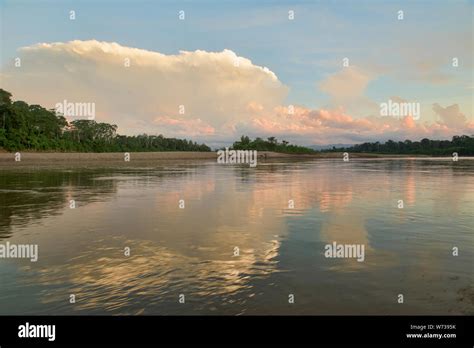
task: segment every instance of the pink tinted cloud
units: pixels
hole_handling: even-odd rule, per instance
[[[200,119],[177,119],[166,116],[159,116],[153,120],[153,125],[158,127],[163,133],[170,134],[182,135],[193,136],[199,135],[200,136],[207,136],[215,134],[215,128],[207,124]]]
[[[385,140],[389,138],[396,140],[417,139],[424,137],[441,138],[448,138],[454,135],[465,134],[472,134],[474,130],[474,122],[468,120],[460,111],[458,105],[454,105],[444,108],[436,104],[432,107],[440,116],[440,120],[431,124],[427,123],[417,122],[410,115],[399,119],[394,117],[379,117],[371,116],[363,118],[356,118],[346,113],[342,110],[312,110],[300,107],[296,107],[293,114],[289,114],[288,109],[284,107],[275,108],[273,115],[259,116],[252,119],[251,128],[253,133],[265,135],[296,136],[312,140],[317,143],[329,143],[337,141],[366,141]]]

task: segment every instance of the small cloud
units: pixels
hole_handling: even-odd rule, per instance
[[[441,107],[439,104],[435,103],[433,106],[433,110],[440,118],[443,124],[452,127],[462,127],[466,124],[467,120],[466,116],[461,112],[458,104],[454,104],[445,108]]]
[[[342,70],[329,76],[324,80],[318,84],[319,90],[329,95],[329,107],[333,108],[337,107],[341,107],[350,112],[358,114],[376,112],[378,108],[377,104],[364,95],[368,85],[375,77],[373,74],[354,66],[350,66],[342,69]]]

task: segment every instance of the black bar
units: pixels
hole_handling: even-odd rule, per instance
[[[220,345],[239,344],[283,344],[287,345],[316,344],[381,344],[421,346],[439,346],[439,345],[472,347],[474,342],[474,321],[472,316],[0,316],[0,347],[24,346],[39,343],[43,345],[95,344],[102,345],[122,345],[135,346],[149,344],[191,344],[216,344]],[[52,343],[46,338],[19,338],[19,327],[27,323],[31,325],[55,325],[55,339]],[[408,338],[406,334],[455,334],[456,338]],[[425,330],[419,331],[421,326],[425,326]]]

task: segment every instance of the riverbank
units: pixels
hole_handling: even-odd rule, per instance
[[[100,163],[107,162],[125,162],[125,153],[72,153],[50,152],[20,152],[21,157],[19,161],[15,162],[15,153],[4,152],[0,154],[0,166],[9,165],[13,162],[17,164],[26,163],[42,165],[41,164],[81,162],[96,162]],[[217,152],[182,152],[176,151],[174,152],[130,152],[130,162],[135,161],[184,160],[217,160]],[[328,158],[342,158],[344,153],[332,153],[298,154],[290,154],[262,151],[258,153],[258,159],[262,160],[276,158],[299,159]],[[351,153],[350,158],[405,158],[414,156],[400,155],[391,155],[373,154]],[[418,157],[429,157],[427,156],[415,156]]]
[[[73,153],[51,152],[20,152],[21,156],[21,161],[36,162],[51,162],[60,161],[58,162],[70,161],[74,162],[79,161],[124,161],[125,153]],[[171,151],[169,152],[130,152],[130,161],[135,160],[145,161],[152,160],[213,160],[217,159],[217,152],[191,152]],[[316,153],[312,154],[292,154],[263,151],[258,151],[258,159],[285,158],[292,159],[331,158],[342,158],[344,153],[340,152]],[[397,155],[362,153],[350,153],[350,158],[411,158],[415,157],[426,158],[430,158],[433,156],[421,155]],[[15,161],[15,153],[4,152],[0,154],[0,164]]]

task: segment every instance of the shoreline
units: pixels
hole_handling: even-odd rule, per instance
[[[78,164],[83,163],[92,164],[123,163],[125,154],[121,152],[88,153],[74,152],[20,152],[21,156],[21,161],[15,161],[15,153],[4,152],[0,152],[0,167],[15,165],[18,166],[30,164],[31,165],[47,165],[59,163],[66,164]],[[130,160],[127,164],[136,161],[169,161],[208,160],[217,160],[217,152],[191,152],[169,151],[167,152],[129,152],[130,156]],[[262,151],[258,153],[258,160],[279,159],[283,158],[296,160],[319,159],[343,159],[343,152],[316,153],[314,154],[291,154]],[[433,158],[437,159],[448,158],[452,158],[447,156],[439,157],[424,155],[396,155],[361,153],[349,153],[350,158],[373,159],[381,158],[392,159],[414,159],[418,158],[423,159]]]

